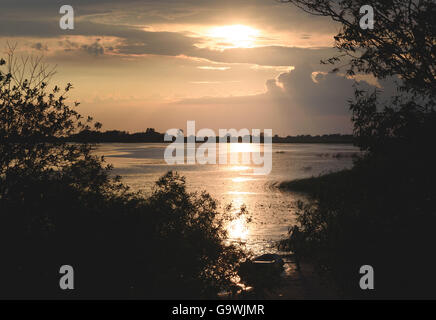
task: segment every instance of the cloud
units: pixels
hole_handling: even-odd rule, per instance
[[[177,110],[177,106],[183,106],[185,119],[206,119],[211,110],[214,110],[214,122],[220,122],[220,126],[227,125],[235,125],[239,119],[244,118],[244,126],[251,127],[269,127],[278,133],[304,134],[329,133],[335,132],[350,133],[351,129],[350,113],[347,101],[353,97],[355,80],[339,74],[319,72],[310,65],[301,65],[280,74],[276,78],[267,80],[265,84],[265,93],[245,96],[215,97],[207,97],[182,100],[167,107],[171,110]],[[370,90],[376,88],[361,79],[358,83],[360,88]]]
[[[352,97],[354,92],[353,85],[355,81],[344,76],[334,73],[327,73],[315,71],[311,66],[297,66],[294,70],[282,73],[276,78],[273,83],[270,79],[268,90],[269,94],[282,95],[288,98],[290,103],[296,105],[310,113],[316,114],[343,115],[349,114],[347,100]]]
[[[201,49],[197,48],[191,49],[188,54],[192,56],[203,58],[213,61],[223,63],[248,63],[263,66],[291,66],[309,64],[314,64],[319,65],[320,60],[326,57],[330,57],[336,53],[335,49],[323,47],[321,48],[305,48],[281,46],[262,46],[264,47],[242,48],[232,48],[222,51],[210,50],[206,48]]]
[[[256,24],[267,31],[271,29],[282,31],[302,32],[300,38],[308,39],[312,37],[313,31],[322,32],[329,29],[327,20],[310,17],[288,4],[281,4],[274,0],[235,0],[209,1],[191,0],[177,1],[173,0],[145,1],[125,0],[122,4],[114,0],[100,0],[89,2],[82,0],[73,0],[69,3],[75,10],[76,21],[74,30],[60,30],[59,25],[59,8],[62,1],[38,0],[40,1],[23,0],[19,2],[8,0],[3,0],[0,15],[0,37],[28,37],[41,39],[77,36],[94,37],[114,37],[119,39],[118,44],[113,46],[113,52],[125,55],[145,55],[149,54],[173,56],[181,55],[226,63],[247,63],[276,66],[281,65],[299,65],[309,60],[318,62],[322,57],[331,56],[332,49],[328,48],[307,49],[281,45],[270,45],[258,48],[236,48],[220,51],[196,47],[207,40],[189,31],[189,25],[205,25],[229,23],[236,20],[240,23]],[[178,31],[155,31],[145,30],[145,26],[156,24],[179,25]],[[94,55],[101,55],[105,51],[97,44],[91,45],[87,44],[85,48],[69,48],[69,50],[87,50]],[[312,33],[308,35],[307,31],[311,29]],[[238,8],[236,15],[234,8]]]
[[[32,48],[38,51],[48,51],[48,46],[47,44],[43,44],[40,42],[36,42],[31,45],[31,49]]]
[[[231,67],[225,67],[209,66],[198,66],[197,68],[201,70],[206,70],[221,71],[225,71],[231,69]]]
[[[135,26],[115,25],[85,21],[76,24],[76,29],[62,32],[53,21],[24,22],[0,20],[0,36],[12,37],[53,38],[71,38],[82,36],[90,39],[101,38],[117,38],[117,42],[112,44],[110,49],[116,54],[137,56],[142,55],[184,56],[205,59],[212,62],[225,63],[244,63],[255,64],[259,66],[289,66],[307,64],[319,64],[320,59],[333,56],[336,51],[332,48],[325,47],[317,48],[306,48],[283,46],[267,46],[248,48],[230,48],[222,51],[205,48],[199,48],[197,45],[207,41],[200,37],[193,37],[181,32],[147,31]],[[84,50],[93,55],[102,55],[106,48],[99,44],[95,43],[82,46],[69,46],[67,51]]]
[[[97,39],[95,42],[90,45],[86,45],[86,44],[81,46],[81,49],[85,51],[89,54],[96,56],[102,55],[104,54],[104,50],[103,46],[98,42],[101,40]]]
[[[303,13],[293,5],[281,3],[275,0],[225,0],[215,1],[193,0],[122,0],[71,0],[67,3],[73,7],[78,18],[84,18],[97,17],[106,23],[140,25],[145,23],[150,24],[159,23],[164,24],[170,23],[179,24],[210,24],[222,25],[225,20],[231,21],[236,19],[240,22],[249,22],[259,25],[264,25],[274,29],[281,30],[289,29],[302,31],[306,35],[308,29],[318,30],[322,32],[327,31],[332,24],[329,19],[322,17],[312,17],[308,19],[308,14]],[[65,3],[60,0],[2,0],[2,9],[0,13],[1,18],[13,17],[19,20],[56,20],[59,16],[59,7]]]
[[[265,84],[266,89],[264,93],[256,95],[233,97],[207,97],[180,101],[181,104],[218,104],[243,105],[247,103],[256,103],[256,100],[266,102],[264,107],[269,108],[274,105],[282,111],[289,109],[299,109],[304,112],[311,115],[349,115],[347,100],[353,97],[354,91],[353,85],[356,81],[339,74],[315,71],[310,65],[303,65],[282,73],[274,79],[268,79]],[[362,89],[369,89],[375,88],[364,81],[360,81],[359,84]]]

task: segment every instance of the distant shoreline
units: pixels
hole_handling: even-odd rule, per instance
[[[65,141],[70,142],[105,143],[172,143],[164,140],[164,134],[158,132],[151,128],[149,128],[144,132],[131,133],[124,131],[115,130],[102,132],[99,131],[85,130],[79,133],[66,138]],[[272,137],[272,143],[295,143],[302,144],[306,143],[315,144],[353,144],[354,140],[353,135],[347,134],[327,134],[323,135],[302,135],[282,137],[276,135]],[[252,141],[252,136],[246,136],[244,137],[238,137],[238,142],[248,141]],[[263,144],[263,135],[261,135],[260,140]],[[217,137],[215,142],[219,142],[219,138]],[[184,141],[187,142],[187,137],[184,137]],[[230,143],[230,137],[226,140]],[[202,141],[197,141],[198,143],[202,143]]]
[[[165,144],[169,144],[172,142],[162,141],[96,141],[78,141],[67,139],[66,142],[75,143],[84,143],[82,142],[93,143],[101,144],[108,143],[128,143],[126,144],[135,143],[148,143]],[[311,142],[274,142],[274,141],[271,143],[276,144],[338,144],[349,145],[353,145],[353,142],[326,142],[328,141],[320,142],[315,142],[317,141]],[[196,144],[201,144],[205,142],[203,142],[196,142]],[[237,142],[240,143],[244,143],[242,142]]]

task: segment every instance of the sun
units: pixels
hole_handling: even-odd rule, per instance
[[[209,30],[208,36],[212,38],[217,42],[224,42],[224,45],[220,46],[231,47],[252,47],[254,44],[258,35],[260,34],[259,30],[253,28],[248,26],[242,25],[230,25],[224,26],[214,27]]]

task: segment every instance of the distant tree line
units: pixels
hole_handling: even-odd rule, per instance
[[[66,140],[70,142],[88,142],[92,143],[109,142],[164,142],[164,134],[157,132],[152,128],[147,128],[145,132],[130,133],[126,131],[112,130],[103,132],[95,130],[84,130],[78,133],[69,136]]]
[[[326,134],[322,135],[300,135],[294,136],[280,137],[276,135],[272,138],[274,143],[353,143],[353,135],[349,134]]]
[[[96,130],[87,129],[75,134],[69,136],[66,140],[70,142],[79,142],[98,143],[111,142],[136,143],[140,142],[153,143],[163,143],[165,134],[158,132],[153,128],[147,128],[145,132],[130,133],[126,131],[112,130],[103,132]],[[353,143],[353,135],[343,134],[325,134],[323,135],[302,135],[281,137],[276,134],[272,139],[272,143]],[[252,141],[251,135],[246,137],[238,137],[238,142],[247,141],[247,140]],[[263,136],[261,135],[260,141],[263,142]],[[185,142],[187,142],[187,137],[185,137]],[[217,137],[217,142],[219,142],[219,137]]]

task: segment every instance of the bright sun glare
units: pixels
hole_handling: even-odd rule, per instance
[[[235,239],[246,240],[249,233],[249,230],[245,220],[245,217],[242,216],[230,222],[230,223],[227,230],[228,234],[231,239]]]
[[[211,28],[208,35],[218,41],[224,42],[228,44],[233,47],[249,47],[253,46],[257,36],[260,34],[259,30],[243,25],[231,25],[227,26],[223,26]]]

